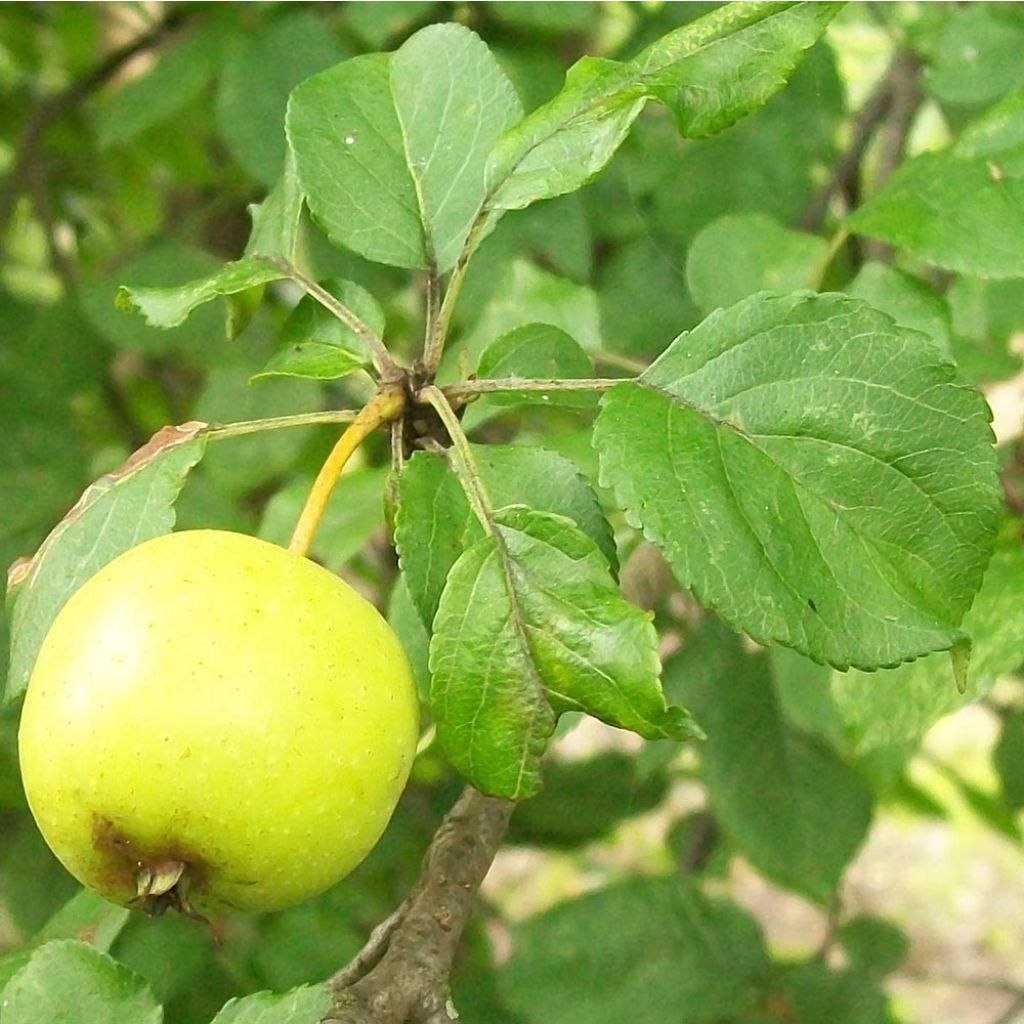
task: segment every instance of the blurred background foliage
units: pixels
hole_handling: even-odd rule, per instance
[[[241,252],[249,232],[248,208],[276,182],[285,154],[283,118],[289,90],[308,75],[358,53],[395,47],[424,23],[456,19],[475,29],[494,50],[530,110],[559,90],[565,68],[584,53],[621,58],[715,5],[696,3],[0,3],[0,565],[30,553],[91,480],[113,469],[164,424],[196,419],[224,422],[357,404],[367,384],[278,378],[249,382],[274,351],[298,293],[275,284],[230,340],[217,302],[165,332],[113,307],[118,284],[174,284],[199,276]],[[1005,677],[988,696],[896,753],[883,743],[843,748],[859,779],[836,819],[875,812],[871,834],[836,891],[813,903],[802,884],[771,885],[746,865],[709,814],[695,752],[629,742],[592,723],[568,732],[550,764],[548,788],[519,811],[463,953],[455,991],[465,1021],[685,1020],[1008,1024],[1024,1012],[1024,871],[1018,813],[1024,802],[1024,711],[1018,682]],[[800,288],[821,269],[823,286],[849,290],[932,335],[990,395],[996,410],[1011,505],[1018,514],[1019,379],[1024,338],[1024,281],[990,282],[934,272],[874,245],[837,237],[838,221],[910,154],[944,146],[969,117],[1024,83],[1024,15],[1020,4],[850,4],[774,101],[721,136],[698,144],[681,139],[661,108],[647,110],[605,174],[583,191],[506,216],[480,249],[458,307],[456,356],[472,368],[487,343],[522,321],[553,323],[586,345],[607,375],[642,366],[710,310],[762,288]],[[178,917],[132,918],[113,943],[114,956],[147,978],[173,1024],[205,1023],[232,994],[322,979],[344,962],[411,886],[424,847],[459,785],[438,754],[426,753],[386,839],[351,880],[317,900],[281,914],[217,921],[215,930]],[[326,427],[254,435],[213,449],[189,481],[178,507],[178,527],[215,526],[284,541],[335,432]],[[422,672],[424,642],[396,576],[380,503],[386,447],[375,438],[340,486],[313,553],[389,608]],[[27,942],[77,889],[48,854],[25,811],[15,762],[16,706],[0,716],[0,950]],[[301,258],[313,278],[357,280],[385,306],[391,345],[409,353],[420,336],[421,279],[334,249],[307,223]],[[545,442],[593,470],[587,434],[574,409],[492,408],[477,416],[481,438]],[[811,692],[822,680],[784,651],[741,670],[779,678],[781,712],[808,732],[835,742],[835,725]],[[624,587],[666,622],[691,621],[695,611],[619,519]],[[696,947],[675,933],[679,921],[702,919],[729,948]],[[667,688],[696,702],[695,684],[668,660]]]

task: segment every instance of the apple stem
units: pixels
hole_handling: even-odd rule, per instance
[[[289,544],[289,550],[302,556],[307,556],[315,533],[337,481],[348,460],[367,436],[380,426],[397,418],[405,407],[405,392],[400,384],[382,386],[363,408],[341,436],[319,472],[297,523]]]

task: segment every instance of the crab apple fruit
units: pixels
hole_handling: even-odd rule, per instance
[[[371,603],[329,571],[297,554],[240,533],[197,529],[158,537],[123,553],[86,582],[62,607],[42,644],[26,695],[18,738],[25,794],[44,838],[72,875],[113,902],[158,911],[169,905],[199,912],[226,906],[262,910],[285,907],[323,891],[352,870],[377,842],[406,783],[418,739],[418,698],[406,656],[392,630]]]

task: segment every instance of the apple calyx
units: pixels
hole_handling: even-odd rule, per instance
[[[153,863],[140,862],[136,873],[137,895],[131,904],[151,916],[158,916],[168,909],[176,909],[194,917],[186,895],[188,885],[187,864],[179,860],[166,860]]]

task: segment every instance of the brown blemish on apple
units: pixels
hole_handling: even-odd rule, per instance
[[[92,820],[93,847],[104,856],[104,871],[100,882],[107,891],[135,892],[136,896],[129,901],[129,905],[152,916],[157,916],[169,909],[174,909],[188,916],[203,919],[192,907],[191,897],[208,889],[208,866],[202,858],[171,837],[164,843],[142,847],[108,818],[94,813]]]

